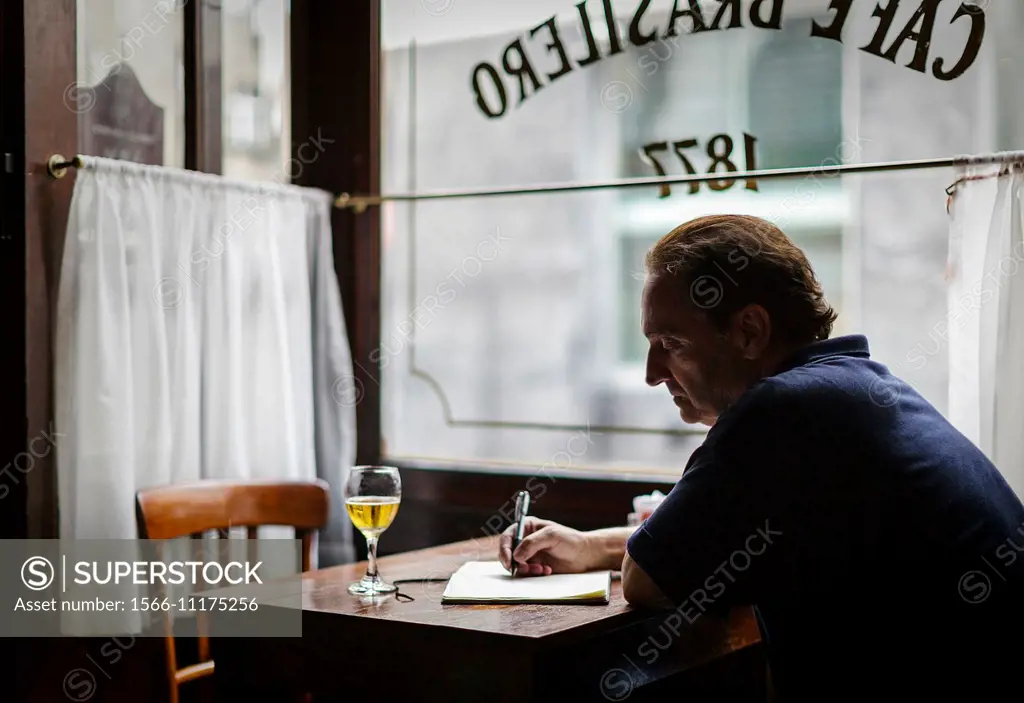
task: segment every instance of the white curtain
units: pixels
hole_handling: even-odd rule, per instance
[[[333,263],[330,220],[331,196],[325,192],[276,184],[247,183],[204,174],[92,157],[78,171],[65,244],[58,305],[55,357],[56,430],[63,435],[57,452],[61,538],[135,538],[134,496],[140,488],[210,478],[312,479],[318,476],[330,482],[333,500],[330,526],[320,534],[320,561],[349,561],[352,557],[351,532],[339,497],[355,454],[355,407],[331,394],[340,379],[351,378],[352,363]]]
[[[949,420],[987,454],[1019,496],[1024,497],[1024,235],[1024,174],[1018,166],[967,165],[958,169],[956,192],[952,202],[949,261],[949,313],[947,322],[950,347],[950,373]]]

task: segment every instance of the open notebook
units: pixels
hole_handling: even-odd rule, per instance
[[[577,603],[590,604],[609,603],[611,587],[611,571],[606,571],[577,574],[557,574],[542,576],[512,578],[498,561],[464,563],[451,577],[442,596],[442,603],[541,603],[562,604]]]

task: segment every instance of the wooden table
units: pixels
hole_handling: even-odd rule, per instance
[[[219,638],[212,641],[218,687],[225,701],[248,700],[297,692],[313,692],[316,700],[363,699],[386,701],[503,701],[556,700],[637,701],[667,677],[757,644],[761,638],[751,609],[735,610],[726,622],[704,614],[691,625],[678,614],[635,610],[623,600],[620,581],[615,580],[609,605],[441,605],[444,583],[400,584],[401,591],[415,597],[415,602],[398,601],[392,596],[360,599],[345,590],[366,572],[365,562],[311,572],[302,577],[302,638]],[[380,558],[379,571],[385,580],[448,576],[466,561],[496,559],[496,536]],[[273,601],[263,604],[253,616],[273,610]]]

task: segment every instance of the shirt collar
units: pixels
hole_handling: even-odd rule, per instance
[[[865,335],[847,335],[811,343],[792,354],[783,362],[775,373],[781,373],[796,367],[813,363],[836,357],[847,357],[870,358],[869,344]]]

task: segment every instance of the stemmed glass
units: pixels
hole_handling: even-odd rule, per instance
[[[367,571],[361,580],[351,584],[348,589],[351,594],[370,595],[391,593],[397,590],[396,586],[382,580],[377,570],[376,554],[378,538],[391,524],[398,512],[401,499],[401,481],[397,467],[388,466],[356,466],[351,469],[344,491],[346,510],[353,524],[367,539],[368,563]]]

